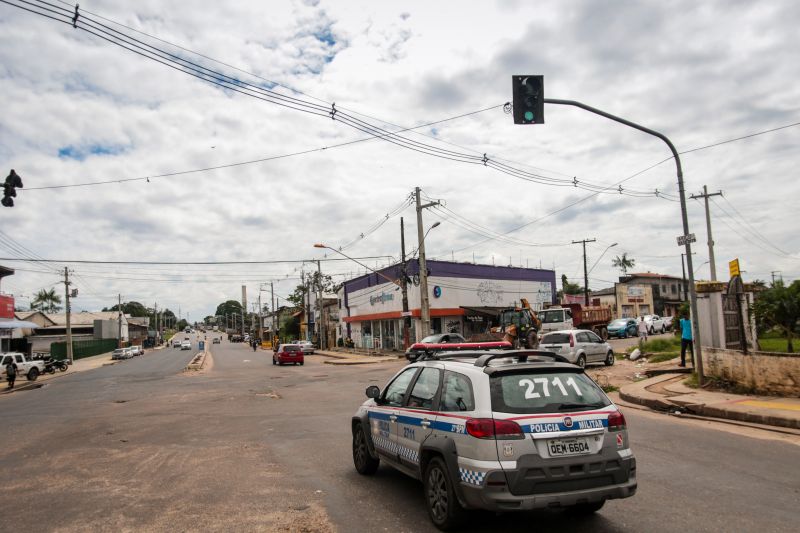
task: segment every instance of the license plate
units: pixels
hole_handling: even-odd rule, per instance
[[[562,439],[548,440],[547,445],[550,456],[563,456],[580,455],[590,453],[590,450],[588,440],[584,438],[572,438],[570,439]]]

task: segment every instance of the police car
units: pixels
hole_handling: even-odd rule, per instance
[[[374,385],[365,389],[369,398],[352,417],[353,457],[356,470],[365,476],[375,473],[381,461],[423,482],[428,514],[435,525],[444,531],[458,525],[466,509],[485,509],[498,512],[560,507],[575,513],[593,513],[601,508],[606,500],[633,496],[637,488],[635,458],[629,446],[625,417],[583,369],[554,353],[534,350],[451,352],[426,355],[399,371],[382,391]]]

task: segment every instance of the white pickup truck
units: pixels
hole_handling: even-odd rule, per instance
[[[43,360],[31,360],[25,355],[19,352],[9,352],[0,354],[0,373],[5,379],[6,369],[6,365],[12,362],[16,363],[18,376],[25,376],[30,381],[34,381],[44,372],[45,364]]]

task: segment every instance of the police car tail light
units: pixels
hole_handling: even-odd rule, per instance
[[[617,411],[610,414],[608,418],[608,430],[622,430],[626,429],[626,421],[624,416],[621,412]]]
[[[479,418],[477,419],[469,419],[466,423],[467,433],[474,437],[484,439],[520,439],[525,438],[521,428],[516,422],[504,420],[498,420],[487,418]]]

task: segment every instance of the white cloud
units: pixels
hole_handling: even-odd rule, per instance
[[[144,0],[136,3],[93,2],[92,11],[323,100],[407,127],[509,101],[511,74],[543,73],[548,97],[580,100],[667,133],[680,151],[796,121],[800,8],[793,2],[621,2],[523,3],[405,2],[401,7],[364,1],[224,4]],[[483,167],[437,159],[374,140],[306,155],[201,173],[93,187],[20,192],[15,208],[1,210],[2,230],[41,256],[52,258],[173,261],[301,259],[320,257],[313,242],[341,245],[358,237],[417,186],[446,201],[450,209],[496,231],[507,231],[585,197],[587,191],[528,183]],[[365,135],[327,118],[302,114],[212,86],[72,28],[5,5],[0,10],[0,93],[5,104],[0,133],[0,169],[15,168],[29,187],[148,176],[285,154],[359,139]],[[739,257],[749,277],[767,279],[771,270],[782,270],[786,279],[798,276],[800,251],[792,199],[800,192],[795,175],[798,128],[786,130],[682,156],[688,192],[719,188],[757,231],[796,258],[783,257],[745,226],[725,199],[712,207],[719,272],[730,258]],[[501,109],[437,125],[436,138],[462,146],[457,148],[414,133],[408,137],[447,149],[489,154],[537,167],[542,174],[612,184],[670,155],[660,140],[578,110],[548,104],[545,126],[515,127]],[[595,237],[599,242],[588,247],[591,263],[612,242],[620,242],[614,253],[629,252],[643,268],[680,275],[680,251],[673,239],[682,232],[678,204],[653,198],[601,195],[512,234],[525,241],[552,243]],[[276,290],[284,296],[296,282],[296,265],[197,267],[74,266],[85,286],[79,304],[89,309],[111,305],[118,291],[127,299],[166,304],[202,319],[223,299],[238,298],[242,282],[256,292],[259,280],[282,279]],[[520,263],[552,267],[574,279],[583,268],[579,246],[532,248],[494,241],[453,254],[457,259]],[[451,223],[444,223],[429,236],[428,253],[442,258],[483,239]],[[393,218],[347,253],[375,256],[399,253],[399,222]],[[625,183],[625,187],[676,192],[674,164],[667,162]],[[2,284],[24,295],[58,281],[55,275],[20,271]],[[706,260],[704,212],[693,200],[689,205],[691,229],[698,235],[696,265]],[[234,76],[263,81],[140,35],[143,40]],[[608,253],[592,274],[592,286],[600,288],[615,278]],[[408,242],[417,233],[412,208],[404,212]],[[357,270],[359,266],[336,263],[326,267],[338,274]],[[80,160],[63,156],[65,148],[81,155]],[[186,276],[206,283],[175,282]],[[37,267],[8,263],[30,271]],[[426,212],[426,225],[437,218]]]

